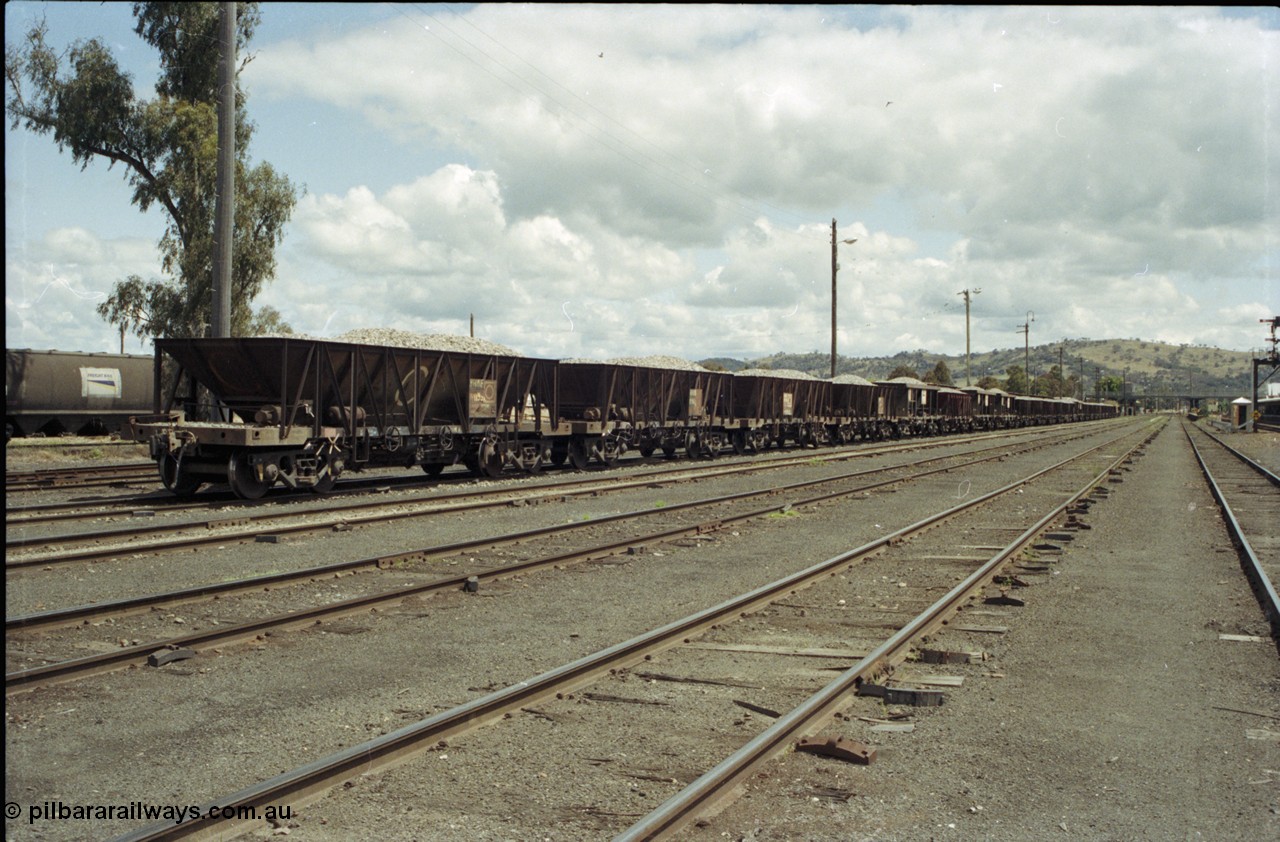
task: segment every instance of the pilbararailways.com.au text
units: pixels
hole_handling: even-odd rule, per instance
[[[286,820],[292,818],[293,812],[290,805],[240,806],[211,806],[203,808],[196,804],[182,805],[170,804],[158,805],[137,801],[120,804],[69,804],[60,800],[28,805],[25,810],[16,802],[7,802],[5,811],[6,819],[15,820],[26,814],[27,824],[46,821],[96,821],[127,820],[141,822],[172,821],[175,825],[199,819],[218,819],[256,821]]]

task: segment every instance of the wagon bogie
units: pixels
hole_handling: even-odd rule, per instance
[[[684,447],[687,455],[691,458],[714,459],[729,445],[729,436],[723,429],[710,427],[697,427],[686,431]]]

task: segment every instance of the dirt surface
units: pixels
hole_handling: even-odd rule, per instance
[[[125,441],[111,437],[89,437],[69,436],[56,438],[31,438],[13,439],[6,445],[5,452],[6,471],[12,472],[92,465],[122,464],[147,461],[147,445]]]
[[[1109,500],[1091,513],[1091,530],[1069,545],[1050,584],[1033,590],[1004,635],[986,643],[991,656],[971,686],[950,694],[944,707],[917,711],[914,732],[883,736],[884,760],[862,770],[794,753],[768,779],[691,839],[1106,839],[1280,839],[1280,660],[1177,424],[1166,429]],[[847,802],[802,795],[817,786],[848,794]],[[967,646],[946,634],[937,643],[945,649]],[[1222,639],[1220,634],[1259,636],[1263,642]]]
[[[1275,473],[1280,474],[1280,433],[1268,432],[1245,433],[1215,431],[1224,442]]]
[[[941,708],[909,709],[912,733],[873,732],[859,719],[835,725],[881,749],[877,764],[861,768],[807,755],[789,755],[707,827],[688,830],[687,839],[1277,838],[1280,784],[1280,662],[1273,644],[1220,640],[1218,634],[1267,634],[1175,423],[1088,519],[1093,529],[1077,538],[1029,592],[1027,607],[998,611],[1008,634],[939,643],[989,652],[990,660],[963,668],[966,679]],[[370,616],[265,638],[244,652],[212,653],[160,669],[122,672],[16,697],[6,705],[6,800],[25,810],[45,802],[191,804],[221,795],[612,644],[903,525],[947,499],[992,488],[1046,456],[1027,455],[894,491],[800,510],[700,541],[653,549],[641,558],[522,576],[471,595],[443,595]],[[618,814],[642,814],[715,761],[705,740],[693,753],[668,759],[667,781],[647,779],[650,747],[575,729],[577,702],[538,714],[479,731],[390,772],[370,775],[308,807],[295,819],[249,836],[309,839],[607,839],[625,818],[553,812],[568,792],[582,805],[609,803]],[[489,515],[364,531],[335,553],[442,542],[500,525]],[[710,483],[693,483],[545,509],[547,522],[712,494]],[[721,734],[725,741],[768,724],[761,716],[723,717],[728,695],[709,688],[680,724],[690,734]],[[25,821],[6,821],[7,839],[100,839],[144,822]],[[674,704],[670,687],[632,679],[618,693]],[[558,727],[568,754],[530,755],[535,736]],[[706,669],[749,678],[752,659],[710,660]],[[218,553],[238,569],[263,558],[253,544]],[[813,670],[799,670],[779,705],[818,680]],[[655,707],[616,706],[617,718],[640,725]],[[292,551],[326,555],[328,538],[303,541]],[[919,583],[897,571],[905,595]],[[831,646],[858,642],[847,632]]]

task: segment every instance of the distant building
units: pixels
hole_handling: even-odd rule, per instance
[[[1236,429],[1245,429],[1251,419],[1252,403],[1248,398],[1242,397],[1232,400],[1230,422],[1232,427]]]

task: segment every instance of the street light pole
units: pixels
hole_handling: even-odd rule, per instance
[[[830,375],[833,380],[836,375],[837,349],[837,274],[838,270],[837,243],[837,220],[833,218],[831,224],[831,346]],[[846,244],[852,244],[856,242],[856,238],[841,241]]]
[[[956,294],[964,296],[966,320],[966,386],[970,386],[971,371],[970,354],[970,305],[971,295],[980,294],[981,290],[979,287],[974,289],[966,289]]]

